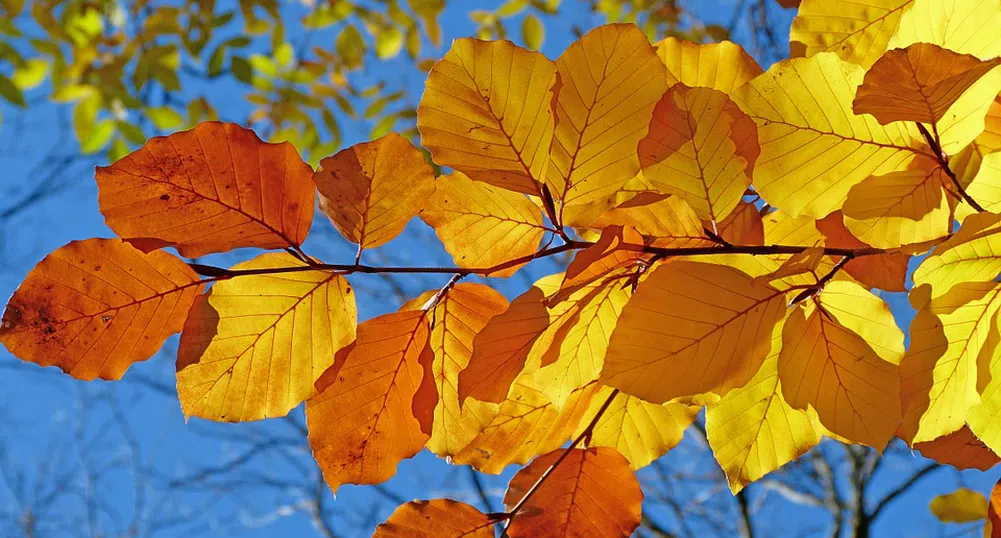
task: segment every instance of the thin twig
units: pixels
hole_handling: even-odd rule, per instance
[[[938,138],[937,127],[933,126],[936,132],[933,136],[922,123],[918,122],[917,127],[934,153],[937,161],[951,181],[962,199],[978,212],[985,212],[986,210],[974,199],[966,192],[955,173],[949,165],[948,158],[942,149]]]

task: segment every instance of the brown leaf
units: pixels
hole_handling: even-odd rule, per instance
[[[494,538],[493,526],[495,521],[472,506],[467,504],[449,499],[434,499],[429,501],[417,500],[399,506],[387,520],[376,528],[373,538]]]

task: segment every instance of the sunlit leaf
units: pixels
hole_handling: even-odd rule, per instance
[[[1001,33],[1001,5],[991,0],[913,0],[913,5],[900,17],[899,26],[886,48],[892,49],[903,48],[915,43],[931,43],[960,54],[970,54],[985,60],[1001,55],[1001,43],[997,38]]]
[[[990,214],[978,214],[967,217],[958,231],[947,240],[937,245],[934,252],[930,255],[918,266],[913,275],[914,286],[931,285],[933,297],[943,296],[955,285],[964,282],[985,282],[994,279],[1001,271],[1001,216]]]
[[[939,520],[945,523],[966,523],[986,519],[988,508],[988,501],[981,493],[965,488],[960,488],[951,493],[934,497],[929,504],[929,509]]]
[[[681,83],[690,87],[707,87],[729,94],[762,72],[761,66],[739,45],[726,41],[719,43],[700,44],[673,37],[668,37],[655,44],[657,53],[667,68],[668,87]]]
[[[977,469],[985,472],[1001,461],[998,455],[988,447],[972,432],[967,425],[955,432],[933,440],[912,445],[925,457],[932,459],[940,463],[954,466],[958,469]]]
[[[844,60],[868,68],[887,50],[889,41],[900,24],[901,16],[911,8],[915,0],[802,0],[798,13],[792,24],[790,38],[790,57],[812,56],[822,52],[834,52]]]
[[[679,197],[648,192],[644,192],[602,214],[591,226],[595,228],[606,229],[611,226],[628,226],[634,228],[638,233],[651,239],[651,246],[670,248],[680,248],[706,246],[714,244],[706,235],[701,222],[692,208]]]
[[[844,267],[844,271],[866,286],[893,292],[906,291],[905,281],[908,271],[909,256],[902,253],[890,253],[857,257],[849,261]],[[824,235],[826,246],[833,248],[847,248],[852,249],[863,248],[867,245],[854,236],[845,226],[842,212],[837,211],[822,219],[816,221],[815,226]]]
[[[187,311],[202,287],[197,275],[178,258],[163,252],[143,253],[126,242],[116,239],[90,239],[71,242],[48,255],[31,271],[10,299],[0,321],[0,340],[15,357],[44,366],[55,366],[77,379],[120,379],[131,364],[151,358],[169,336],[181,330]]]
[[[472,506],[467,504],[449,499],[434,499],[429,501],[416,500],[399,506],[387,520],[376,528],[373,538],[494,538],[493,526],[495,521]]]

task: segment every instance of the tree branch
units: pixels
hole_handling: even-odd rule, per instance
[[[917,122],[917,126],[925,140],[932,149],[935,155],[937,161],[951,181],[962,199],[978,212],[985,212],[986,210],[974,199],[966,192],[955,173],[951,168],[947,157],[943,151],[939,143],[937,129],[935,135],[932,135],[922,123]]]

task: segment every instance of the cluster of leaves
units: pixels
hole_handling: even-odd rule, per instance
[[[226,422],[280,417],[305,400],[310,443],[329,487],[386,482],[400,461],[424,449],[491,474],[531,461],[511,480],[504,513],[484,514],[467,505],[442,499],[404,504],[376,533],[380,536],[490,535],[499,523],[510,536],[627,535],[639,524],[642,492],[633,473],[673,447],[704,405],[708,441],[734,492],[807,451],[824,436],[881,449],[896,435],[937,460],[964,468],[991,466],[1001,450],[1001,351],[998,321],[1001,263],[1001,40],[1001,5],[994,1],[886,0],[882,9],[848,0],[803,1],[791,32],[794,57],[765,70],[733,43],[701,45],[669,37],[652,45],[636,25],[616,24],[594,28],[554,61],[506,41],[457,40],[429,72],[416,126],[433,163],[453,171],[439,178],[421,150],[396,133],[337,152],[312,169],[289,143],[269,144],[238,125],[212,122],[154,140],[96,174],[101,212],[120,239],[91,239],[62,246],[39,263],[13,295],[0,323],[0,341],[20,359],[60,369],[79,379],[117,379],[178,331],[177,392],[185,415]],[[373,273],[433,273],[452,277],[391,313],[357,324],[351,278]],[[392,241],[415,215],[432,227],[456,266],[366,266],[363,253]],[[507,277],[534,259],[574,252],[566,272],[544,277],[511,302],[483,284],[459,282],[468,276]],[[300,248],[310,228],[317,191],[321,210],[358,251],[353,263],[318,262]],[[275,250],[228,269],[182,261],[164,247],[190,258],[247,246]],[[917,311],[908,347],[879,291],[908,291]],[[908,289],[908,262],[930,251],[913,273]]]

